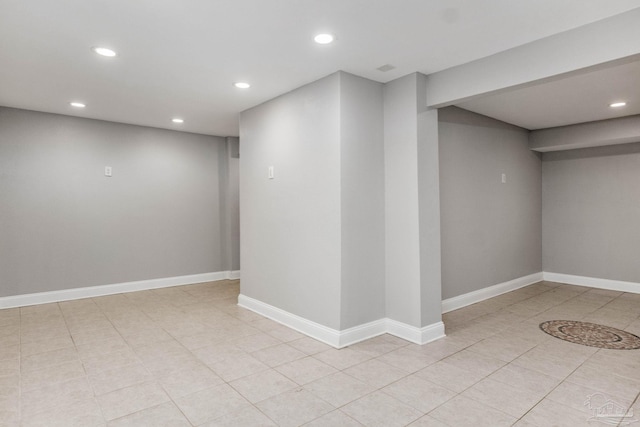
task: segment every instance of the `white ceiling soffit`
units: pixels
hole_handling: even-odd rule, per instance
[[[502,0],[199,0],[182,1],[149,0],[0,0],[0,105],[215,135],[238,135],[238,112],[341,69],[382,83],[416,71],[427,74],[481,58],[526,43],[618,14],[640,6],[638,0],[536,0],[524,1]],[[320,32],[335,33],[336,41],[329,46],[315,45],[312,37]],[[111,47],[119,53],[115,58],[98,57],[89,50],[93,46]],[[236,81],[249,81],[253,86],[244,92],[232,86]],[[75,100],[87,103],[86,109],[73,110],[68,103]],[[385,73],[376,69],[387,64],[397,67]],[[177,115],[186,121],[178,126],[170,122]]]
[[[640,114],[640,60],[598,69],[582,74],[575,75],[545,83],[477,98],[457,104],[461,108],[491,117],[531,130],[562,126]],[[610,103],[624,101],[628,104],[621,108],[610,108]]]

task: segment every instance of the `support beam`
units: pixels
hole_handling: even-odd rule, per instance
[[[529,138],[529,148],[534,151],[545,152],[620,144],[640,142],[640,115],[625,117],[567,126],[531,131]]]
[[[630,11],[568,31],[554,35],[487,57],[429,75],[426,89],[428,106],[440,108],[487,94],[523,87],[567,76],[576,73],[591,72],[594,68],[614,63],[636,60],[640,57],[640,7]]]

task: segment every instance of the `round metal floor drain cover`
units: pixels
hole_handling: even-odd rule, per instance
[[[541,330],[554,337],[570,342],[583,345],[607,349],[627,350],[640,349],[640,337],[630,333],[615,328],[597,324],[585,322],[565,320],[553,320],[544,322],[539,325]]]

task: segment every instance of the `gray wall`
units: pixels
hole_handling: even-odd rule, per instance
[[[456,108],[452,107],[439,110],[441,217],[442,243],[442,298],[447,299],[541,271],[542,267],[542,231],[541,164],[540,155],[529,150],[527,131],[495,120]],[[507,183],[501,184],[501,173],[507,173]]]
[[[334,329],[340,329],[341,238],[340,145],[340,74],[336,73],[241,113],[240,118],[240,138],[241,142],[240,175],[242,294]],[[274,166],[275,179],[268,179],[268,166]]]
[[[220,193],[218,164],[226,149],[222,138],[192,134],[6,108],[0,108],[0,296],[4,296],[219,271],[223,269],[221,239]],[[113,166],[113,177],[104,177],[104,166]]]
[[[418,107],[416,74],[412,74],[384,84],[384,132],[385,166],[385,212],[386,290],[386,315],[391,319],[417,327],[421,327],[420,250],[419,200],[418,179],[418,134],[417,111]]]
[[[340,88],[341,205],[342,269],[341,330],[385,317],[385,261],[384,240],[385,236],[384,205],[383,88],[382,84],[346,73],[340,73]]]
[[[638,259],[640,244],[640,228],[638,224],[640,217],[640,143],[548,153],[543,153],[543,271],[598,278],[635,282],[640,282],[640,263]]]
[[[385,314],[384,212],[383,92],[381,84],[343,72],[338,72],[242,113],[240,129],[241,149],[241,224],[242,294],[334,329],[341,330],[383,318]],[[273,164],[276,178],[268,179],[267,169]]]

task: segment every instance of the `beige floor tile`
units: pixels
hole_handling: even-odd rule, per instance
[[[86,401],[88,396],[93,396],[93,392],[86,378],[83,377],[26,392],[22,392],[20,397],[21,413],[23,418],[29,417],[39,413],[63,407],[71,406],[79,402]]]
[[[474,371],[467,371],[444,361],[440,361],[417,372],[415,375],[421,378],[441,386],[458,393],[462,392],[476,383],[485,378],[484,374]]]
[[[536,343],[531,341],[526,338],[519,337],[508,334],[492,336],[469,347],[468,350],[490,357],[501,360],[505,362],[510,362],[534,347]]]
[[[625,408],[629,408],[632,404],[635,396],[628,399],[610,395],[603,391],[565,381],[550,393],[546,398],[560,404],[562,404],[575,410],[582,412],[586,415],[591,414],[591,409],[585,403],[592,398],[592,402],[594,407],[604,406],[608,399]]]
[[[102,355],[120,351],[127,350],[128,346],[122,337],[117,337],[101,341],[95,342],[87,344],[77,345],[76,348],[80,359],[84,361],[92,359],[97,355]]]
[[[90,356],[86,357],[83,361],[84,368],[88,375],[96,375],[105,371],[111,371],[117,368],[141,363],[139,358],[131,349],[127,348],[123,350],[109,353],[95,353]]]
[[[289,345],[306,354],[310,355],[314,355],[321,352],[331,349],[332,347],[326,344],[312,338],[308,337],[304,337],[287,343],[290,344]]]
[[[111,421],[110,425],[189,425],[196,419],[209,426],[220,425],[357,425],[358,421],[335,407],[359,408],[381,399],[374,412],[390,402],[387,413],[407,407],[419,412],[412,425],[441,426],[445,424],[499,425],[509,419],[519,426],[586,425],[591,412],[584,404],[587,397],[598,393],[622,405],[630,405],[640,389],[640,360],[635,352],[597,349],[564,342],[539,331],[539,323],[556,318],[579,319],[640,331],[640,296],[543,282],[443,315],[448,337],[420,346],[390,335],[382,335],[339,351],[237,306],[238,282],[223,283],[217,282],[0,311],[0,425],[104,425],[105,420],[92,394],[99,394],[98,403],[120,396],[124,403],[115,406],[128,413]],[[168,400],[170,395],[190,414],[191,421]],[[275,419],[270,418],[248,402],[256,402]],[[232,381],[246,399],[223,381]],[[389,414],[374,417],[373,426]],[[526,414],[520,421],[510,417]],[[154,384],[146,392],[144,384]],[[535,405],[548,392],[549,396]]]
[[[489,379],[484,379],[462,393],[461,396],[469,398],[495,409],[517,418],[521,417],[531,408],[544,398],[545,393],[536,393],[530,390],[513,387],[506,384]]]
[[[256,373],[269,369],[269,366],[266,365],[248,354],[244,356],[240,356],[236,358],[229,358],[208,366],[219,376],[227,382],[230,382],[237,379]]]
[[[516,422],[517,418],[510,416],[503,412],[494,409],[468,398],[461,396],[456,396],[431,412],[428,415],[451,426],[462,427],[491,427],[510,426]]]
[[[152,381],[153,377],[140,361],[130,364],[103,371],[98,371],[89,376],[89,381],[93,389],[96,396],[99,396],[114,391],[134,385]]]
[[[306,354],[284,343],[278,345],[262,349],[251,353],[252,356],[268,366],[275,367],[291,361],[306,357]]]
[[[402,346],[401,348],[395,350],[377,357],[377,360],[410,373],[416,372],[438,361],[440,358],[425,352],[417,352]]]
[[[625,399],[633,401],[640,392],[640,382],[608,371],[603,371],[594,367],[582,365],[571,374],[565,381],[570,382],[597,390],[613,398]],[[640,354],[636,357],[640,358]]]
[[[446,337],[424,345],[410,344],[404,348],[406,349],[426,354],[426,355],[435,359],[440,360],[460,351],[469,346],[476,341],[470,342],[465,340],[449,337],[451,336],[446,336]]]
[[[387,386],[380,390],[385,393],[414,408],[424,413],[429,412],[455,396],[457,394],[445,388],[421,379],[416,376],[409,376]]]
[[[233,359],[248,356],[248,353],[234,345],[225,343],[221,344],[211,345],[194,350],[193,353],[200,361],[210,366],[230,358]]]
[[[545,395],[551,391],[559,384],[561,380],[514,364],[509,364],[492,374],[488,378],[511,386],[519,389],[532,391],[533,393]]]
[[[186,416],[192,424],[199,425],[219,418],[232,412],[243,411],[251,407],[250,403],[230,386],[226,384],[223,384],[218,386],[207,389],[179,398],[175,402],[179,408]]]
[[[140,427],[144,426],[163,427],[190,427],[191,425],[178,408],[171,402],[167,402],[160,405],[145,409],[109,422],[108,427]]]
[[[447,425],[440,421],[427,415],[425,415],[409,425],[411,427],[448,427]]]
[[[69,405],[60,406],[50,410],[27,416],[22,419],[22,427],[97,427],[106,426],[106,422],[102,414],[100,407],[93,397],[87,397],[86,400],[79,401]]]
[[[395,340],[388,338],[391,336],[384,334],[379,336],[366,340],[350,346],[351,349],[362,352],[374,358],[398,349],[409,344],[409,342],[401,340]]]
[[[506,362],[497,358],[483,355],[472,351],[469,349],[465,349],[442,360],[447,363],[469,371],[477,372],[486,376],[494,372],[504,366]]]
[[[377,388],[383,387],[389,384],[409,375],[409,373],[403,370],[391,366],[376,359],[364,362],[360,364],[344,370],[344,373],[369,384]]]
[[[198,362],[192,366],[186,366],[185,369],[179,370],[165,377],[159,378],[159,382],[171,398],[175,399],[209,388],[223,384],[225,382],[209,368],[205,365]]]
[[[640,359],[635,352],[615,350],[601,350],[585,362],[582,366],[599,370],[601,372],[606,372],[627,378],[636,381],[640,381]]]
[[[279,340],[283,342],[287,342],[299,339],[304,337],[304,335],[285,326],[277,324],[277,326],[273,328],[266,330],[265,332]]]
[[[34,341],[24,341],[21,345],[21,353],[22,357],[26,357],[32,355],[49,352],[51,351],[75,347],[70,335],[63,335],[49,339]]]
[[[233,411],[214,420],[204,423],[199,427],[276,427],[276,424],[265,415],[253,406],[249,406],[240,410]]]
[[[133,413],[148,408],[161,404],[169,400],[168,396],[156,382],[148,382],[131,386],[108,393],[97,397],[105,418],[110,421]]]
[[[536,371],[562,380],[569,375],[584,362],[580,359],[565,358],[554,354],[548,350],[543,349],[539,347],[536,347],[514,360],[512,364]]]
[[[414,408],[401,402],[394,398],[380,391],[378,391],[361,398],[341,408],[342,411],[364,425],[373,427],[378,426],[383,427],[404,426],[420,418],[424,414]]]
[[[44,353],[40,353],[25,357],[22,358],[20,367],[23,374],[29,371],[42,369],[46,367],[54,366],[60,364],[79,360],[79,358],[75,346],[63,349],[55,350]]]
[[[312,421],[303,425],[306,427],[329,427],[333,426],[338,427],[360,427],[363,425],[340,410],[335,410]]]
[[[20,359],[11,359],[0,362],[0,377],[4,377],[8,376],[19,375],[20,373]]]
[[[76,345],[81,345],[90,343],[94,342],[120,338],[120,335],[113,326],[109,323],[109,327],[103,327],[95,329],[82,329],[71,333],[71,337]]]
[[[298,426],[313,420],[336,409],[331,405],[323,400],[304,390],[296,389],[265,400],[256,404],[258,408],[278,425],[283,427],[294,426]]]
[[[231,341],[236,346],[246,352],[250,353],[272,347],[276,346],[283,343],[281,341],[275,338],[270,335],[263,333],[259,333]]]
[[[7,411],[0,409],[0,427],[12,427],[20,425],[20,417],[19,410]]]
[[[130,334],[126,334],[120,331],[123,335],[124,338],[130,346],[134,347],[138,347],[160,342],[168,341],[173,340],[173,337],[161,328],[152,328]]]
[[[318,353],[313,356],[319,360],[334,367],[339,370],[345,369],[371,359],[371,357],[362,352],[358,352],[349,348],[337,349],[332,348],[323,352]]]
[[[15,359],[20,358],[20,345],[16,344],[12,345],[11,345],[0,347],[0,361],[6,360],[9,359]]]
[[[336,407],[340,407],[359,398],[376,390],[376,388],[364,382],[354,378],[341,372],[338,372],[306,385],[305,384],[304,389],[312,393]]]
[[[266,399],[296,388],[299,386],[283,375],[271,369],[230,382],[230,385],[248,400],[252,403],[256,403]]]
[[[546,427],[551,425],[555,427],[592,427],[601,424],[588,421],[590,416],[584,412],[572,408],[560,403],[557,403],[549,399],[544,399],[523,417],[520,421],[541,427]]]
[[[12,328],[0,327],[0,346],[7,346],[20,345],[20,341],[19,326],[11,327]]]
[[[20,386],[20,375],[12,375],[0,377],[0,398],[4,398],[13,397],[19,396]]]
[[[24,372],[21,376],[21,387],[22,391],[28,391],[53,385],[58,383],[85,376],[85,371],[82,364],[78,359],[73,361]]]
[[[336,369],[312,357],[307,357],[275,367],[275,369],[298,384],[303,385],[337,372]]]

